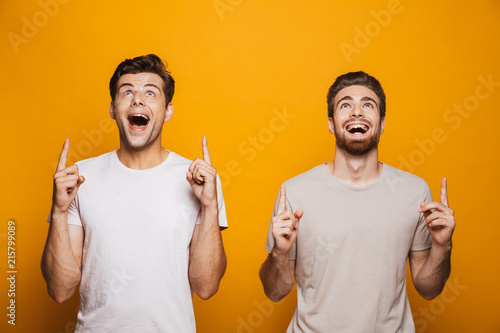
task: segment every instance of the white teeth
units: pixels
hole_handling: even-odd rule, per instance
[[[135,114],[128,116],[131,117],[141,117],[147,120],[149,120],[149,117],[145,116],[147,115],[141,114]]]
[[[365,131],[365,132],[368,131],[368,127],[366,125],[362,124],[351,124],[353,125],[348,125],[346,129],[348,131],[350,131],[354,129],[361,129]]]

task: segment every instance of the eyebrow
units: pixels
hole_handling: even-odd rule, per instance
[[[372,98],[367,96],[363,96],[360,101],[372,101],[378,108],[378,103]],[[352,102],[353,98],[350,96],[345,96],[338,101],[336,107],[342,101],[347,100],[351,100]]]
[[[147,83],[143,86],[146,87],[154,87],[160,91],[162,90],[156,85],[152,83]],[[121,84],[118,88],[119,91],[122,87],[126,86],[133,87],[134,87],[134,85],[130,83],[125,83]]]

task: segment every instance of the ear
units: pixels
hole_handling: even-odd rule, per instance
[[[167,105],[165,117],[164,123],[165,122],[171,119],[173,115],[173,106],[171,102]]]
[[[334,134],[335,133],[334,130],[334,124],[333,119],[334,118],[330,117],[328,119],[328,127],[330,134]]]
[[[110,105],[109,114],[110,112],[110,117],[113,119],[115,119],[114,114],[114,109],[113,102],[111,102]]]
[[[381,119],[381,125],[380,123],[381,129],[380,133],[382,134],[384,132],[385,124],[385,117]]]

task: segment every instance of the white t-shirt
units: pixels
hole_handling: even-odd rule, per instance
[[[200,203],[186,179],[186,173],[191,161],[171,152],[163,163],[151,169],[137,170],[128,168],[120,162],[115,151],[77,163],[80,174],[86,178],[69,209],[68,224],[83,226],[85,234],[82,259],[82,276],[79,289],[81,299],[76,332],[195,332],[196,328],[188,272],[190,245],[195,224],[200,222]],[[220,181],[217,177],[217,185],[220,227],[227,227],[227,219]]]
[[[286,208],[294,211],[300,208],[305,212],[299,223],[298,236],[290,252],[290,259],[295,261],[295,279],[297,286],[297,308],[286,333],[313,332],[377,333],[382,332],[397,332],[406,333],[415,331],[406,289],[406,271],[409,252],[425,250],[431,248],[431,236],[424,223],[424,215],[418,212],[421,202],[432,202],[432,197],[429,187],[422,178],[383,164],[382,175],[372,184],[365,187],[353,187],[340,182],[329,173],[325,165],[321,165],[285,182],[287,198]],[[274,245],[271,223],[265,248],[269,253]],[[275,205],[274,215],[277,209],[278,198]]]

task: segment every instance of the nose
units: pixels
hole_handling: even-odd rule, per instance
[[[352,109],[351,111],[351,115],[350,116],[354,118],[363,118],[364,116],[363,110],[362,109],[359,105],[355,105]]]
[[[135,96],[132,99],[132,106],[144,106],[143,97],[141,93],[139,92],[133,95]]]

